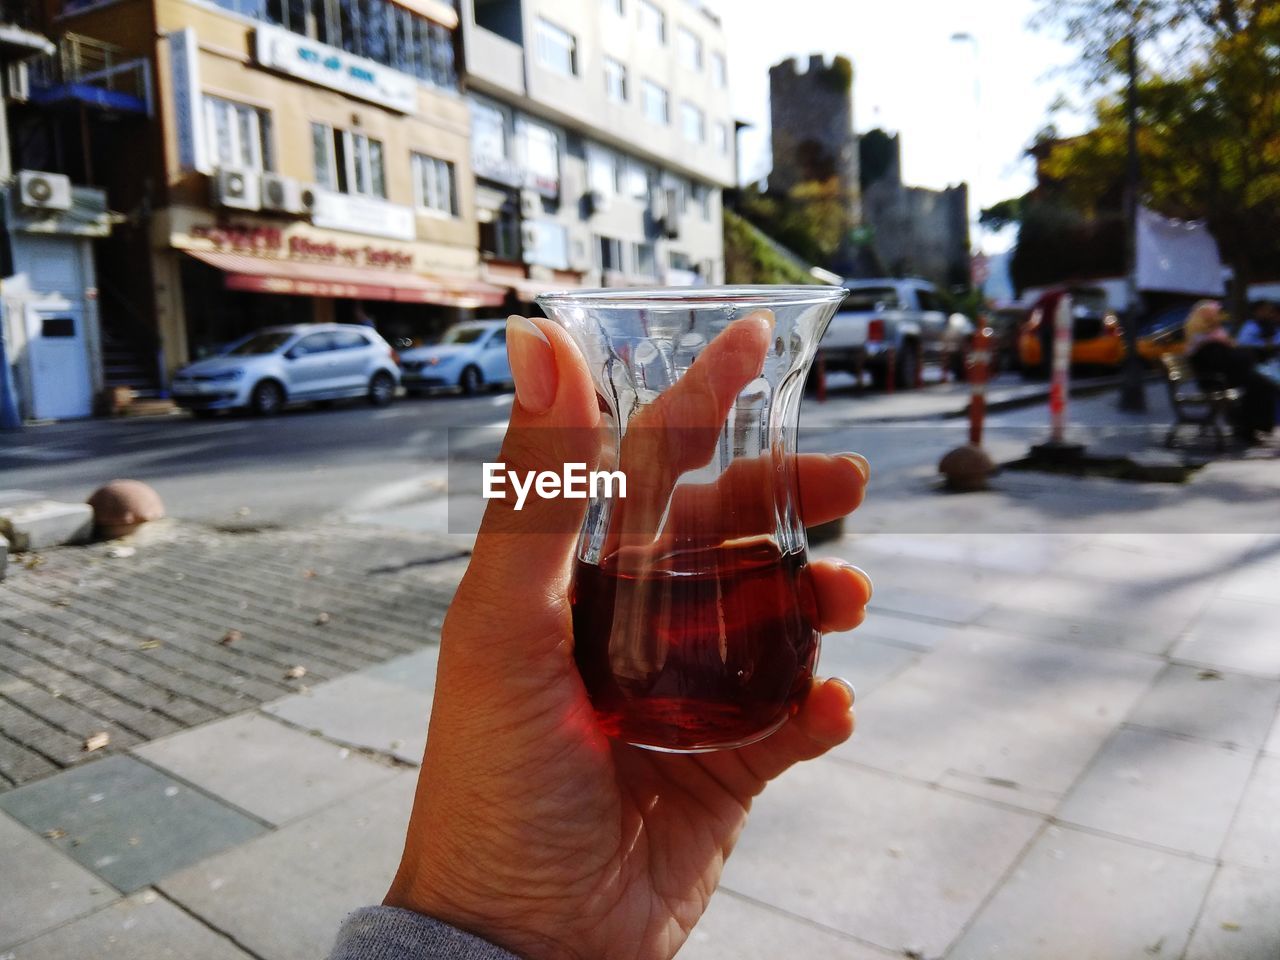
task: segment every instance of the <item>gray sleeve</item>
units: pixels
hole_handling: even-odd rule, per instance
[[[512,954],[477,937],[415,912],[386,906],[372,906],[360,909],[348,916],[340,928],[329,960],[520,960]]]

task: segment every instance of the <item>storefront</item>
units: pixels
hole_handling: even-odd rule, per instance
[[[424,342],[439,334],[448,324],[474,315],[475,310],[500,307],[509,294],[505,287],[475,279],[474,253],[443,245],[368,237],[349,232],[323,229],[308,223],[250,216],[217,217],[207,211],[171,208],[162,249],[157,252],[158,275],[169,279],[165,292],[175,296],[166,313],[169,323],[165,344],[180,344],[184,356],[170,356],[170,366],[208,354],[259,327],[277,324],[317,322],[370,323],[390,341]]]

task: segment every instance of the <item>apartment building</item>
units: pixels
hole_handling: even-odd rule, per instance
[[[573,284],[612,285],[718,283],[724,279],[720,192],[734,182],[733,129],[727,85],[725,42],[718,19],[703,4],[689,0],[460,0],[464,75],[473,119],[471,159],[476,179],[476,211],[485,279],[511,286],[517,299],[527,302],[541,290]]]
[[[123,222],[101,258],[103,327],[108,351],[133,349],[135,359],[125,375],[137,382],[149,360],[160,381],[172,368],[265,324],[316,321],[370,321],[390,337],[426,338],[460,315],[501,305],[509,290],[480,280],[467,104],[455,65],[456,10],[440,0],[42,0],[45,25],[61,46],[31,95],[40,112],[25,119],[23,147],[36,170],[78,165],[83,182],[103,185]],[[140,63],[131,105],[123,104],[112,64]]]

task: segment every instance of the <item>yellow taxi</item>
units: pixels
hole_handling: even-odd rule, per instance
[[[1121,324],[1117,316],[1106,308],[1106,299],[1102,291],[1057,289],[1048,292],[1035,302],[1020,330],[1018,340],[1019,365],[1026,376],[1045,376],[1048,371],[1053,333],[1053,321],[1059,301],[1064,293],[1071,294],[1073,320],[1072,331],[1071,364],[1075,367],[1119,369],[1126,354]]]
[[[1158,365],[1162,357],[1167,354],[1180,355],[1186,351],[1185,322],[1190,313],[1191,305],[1180,305],[1157,314],[1143,325],[1139,333],[1137,344],[1137,352],[1146,362]]]

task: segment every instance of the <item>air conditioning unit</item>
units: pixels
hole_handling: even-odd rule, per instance
[[[72,204],[71,185],[69,177],[63,174],[37,171],[19,171],[19,201],[22,206],[30,209],[58,211],[69,210]]]
[[[535,221],[524,220],[521,224],[521,231],[520,236],[521,240],[522,258],[526,263],[532,262],[540,242],[540,235],[539,224]]]
[[[212,182],[212,200],[215,205],[225,207],[244,210],[261,210],[261,177],[254,172],[230,169],[218,169],[214,175]]]
[[[570,238],[569,265],[571,270],[579,272],[586,272],[592,269],[592,263],[590,241],[588,237],[575,234]]]
[[[264,173],[261,178],[261,203],[262,209],[293,214],[304,212],[303,199],[303,189],[301,184],[291,178],[272,173]]]
[[[682,212],[680,208],[679,195],[675,189],[666,189],[665,194],[665,215],[663,219],[663,234],[670,239],[676,239],[680,234],[680,224]]]
[[[309,214],[313,212],[317,207],[320,201],[320,188],[313,185],[299,185],[299,212]]]
[[[591,190],[584,194],[584,200],[587,215],[592,215],[606,211],[610,208],[611,197],[607,194],[597,190]]]
[[[524,189],[520,191],[520,212],[521,218],[527,220],[536,219],[542,216],[544,212],[543,200],[540,194],[533,190]]]

